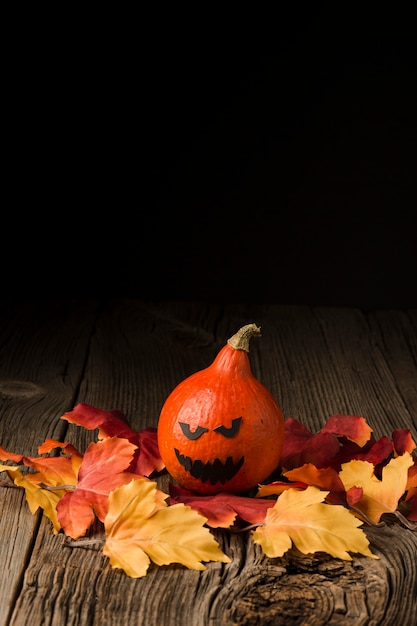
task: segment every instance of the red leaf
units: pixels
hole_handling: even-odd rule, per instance
[[[214,528],[220,527],[227,528],[233,525],[237,517],[252,524],[258,524],[263,522],[265,518],[267,510],[275,504],[275,500],[264,500],[241,496],[235,494],[224,492],[218,494],[206,496],[201,496],[181,487],[170,484],[169,488],[170,492],[170,505],[175,504],[182,503],[196,510],[207,519],[207,524]]]
[[[291,482],[278,480],[270,483],[264,484],[259,485],[258,491],[255,497],[261,497],[273,495],[279,495],[285,491],[289,489],[293,489],[304,490],[308,486],[306,482],[302,481],[297,481]]]
[[[141,475],[149,476],[155,471],[161,471],[165,466],[160,456],[157,444],[157,429],[152,427],[148,427],[138,431],[132,430],[126,418],[122,412],[118,410],[101,410],[85,403],[80,403],[71,411],[64,414],[62,418],[69,422],[83,427],[89,430],[99,429],[99,439],[103,439],[107,437],[113,437],[124,438],[134,444],[137,448],[128,471]]]
[[[130,441],[138,446],[138,448],[135,452],[131,466],[128,468],[131,472],[146,476],[150,476],[155,471],[161,471],[165,466],[160,456],[157,441],[157,429],[152,427],[148,427],[142,429],[131,438],[128,439]]]
[[[313,437],[313,433],[306,427],[295,419],[293,418],[286,418],[284,425],[284,446],[283,453],[286,456],[291,456],[298,451],[300,447],[304,447],[309,441]]]
[[[393,444],[391,438],[390,440],[387,436],[383,436],[372,444],[370,448],[365,452],[359,453],[349,459],[350,460],[356,459],[357,460],[362,460],[370,462],[375,466],[376,466],[388,460],[391,455],[393,451]]]
[[[318,468],[332,467],[336,471],[340,471],[342,464],[354,459],[370,461],[376,467],[389,461],[394,450],[393,441],[384,435],[376,442],[370,429],[363,417],[346,415],[335,415],[330,417],[323,428],[316,434],[311,433],[308,429],[291,417],[285,421],[284,445],[279,467],[286,471],[311,463]],[[411,438],[406,435],[407,431],[397,431],[395,435],[399,451],[403,449],[408,450],[414,443]]]
[[[417,489],[416,492],[414,496],[409,500],[409,504],[411,504],[411,507],[407,515],[407,519],[411,521],[417,522]]]
[[[417,457],[413,456],[414,465],[409,468],[408,473],[408,478],[406,488],[407,492],[406,493],[405,500],[410,508],[407,517],[409,520],[417,522]]]
[[[59,522],[66,534],[75,539],[84,535],[94,520],[94,513],[103,522],[108,510],[108,496],[110,492],[137,477],[133,474],[127,473],[126,469],[131,462],[135,446],[123,438],[112,437],[89,445],[84,455],[78,474],[78,483],[74,491],[68,492],[61,498],[56,508]]]
[[[341,448],[339,454],[333,459],[332,467],[337,470],[341,470],[341,465],[352,460],[361,460],[370,462],[375,466],[385,463],[391,457],[393,450],[393,443],[388,437],[383,436],[376,441],[372,436],[369,442],[362,448],[350,441],[342,442]]]
[[[360,487],[353,486],[346,491],[346,498],[348,505],[353,507],[362,499],[363,493],[363,489],[364,488]]]
[[[392,433],[392,439],[395,452],[397,456],[400,456],[406,452],[410,453],[416,448],[416,444],[413,440],[409,429],[395,429]]]
[[[320,432],[314,435],[305,427],[293,418],[288,418],[285,422],[284,443],[283,450],[280,461],[280,467],[286,470],[297,468],[307,463],[311,463],[318,467],[323,467],[330,466],[332,460],[339,451],[340,445],[336,436],[330,433]]]
[[[359,416],[345,415],[337,414],[330,417],[321,431],[323,433],[327,432],[339,436],[344,437],[356,443],[361,447],[369,440],[372,432],[372,429],[367,425],[366,421],[363,417]]]

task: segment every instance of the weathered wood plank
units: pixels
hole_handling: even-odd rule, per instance
[[[36,455],[38,446],[48,437],[60,439],[64,436],[66,425],[57,418],[72,407],[81,379],[98,303],[80,303],[59,301],[15,302],[2,301],[0,309],[0,444],[7,450],[28,455]],[[3,564],[5,575],[0,577],[0,623],[4,624],[18,592],[39,526],[39,515],[32,516],[24,500],[21,490],[11,486],[3,472],[0,479],[0,515],[0,560]]]
[[[391,371],[412,421],[411,427],[415,437],[417,429],[417,387],[416,374],[417,352],[417,309],[410,311],[378,311],[370,316],[371,329],[374,331],[373,340],[386,362],[388,367]],[[398,425],[402,418],[398,419],[394,413],[392,417]]]
[[[160,409],[170,390],[187,375],[209,364],[226,339],[244,324],[253,321],[262,326],[263,338],[250,346],[253,372],[272,390],[287,417],[295,417],[314,431],[333,413],[362,414],[378,434],[389,434],[395,427],[410,427],[415,437],[416,417],[413,408],[417,370],[415,354],[417,327],[414,316],[396,312],[366,316],[357,310],[232,305],[224,307],[184,303],[145,303],[138,301],[112,301],[100,310],[79,387],[71,403],[86,402],[103,409],[120,408],[135,428],[156,425]],[[48,520],[42,519],[20,592],[17,585],[15,606],[7,626],[26,624],[29,614],[35,623],[92,625],[138,623],[153,625],[180,623],[184,626],[266,624],[358,624],[414,626],[413,604],[416,598],[416,568],[417,534],[396,524],[366,529],[379,560],[356,557],[349,563],[322,554],[305,557],[292,550],[281,559],[267,559],[253,543],[249,534],[215,533],[225,552],[233,558],[230,564],[209,563],[205,572],[195,572],[176,565],[161,568],[151,565],[147,576],[137,581],[110,567],[99,546],[80,549],[66,546],[62,535],[53,535]],[[46,424],[46,431],[64,432],[66,439],[83,449],[95,435],[70,424],[66,432],[59,417],[68,407],[62,402],[64,409]],[[19,515],[26,516],[22,501]],[[33,352],[20,356],[24,362]]]

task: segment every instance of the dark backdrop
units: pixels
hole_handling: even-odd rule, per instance
[[[250,28],[250,22],[236,39],[214,25],[203,32],[204,18],[181,28],[138,20],[129,26],[129,16],[115,27],[78,23],[74,32],[50,31],[14,53],[18,70],[11,68],[6,96],[8,128],[11,132],[6,171],[12,192],[5,205],[8,252],[3,250],[4,290],[42,295],[113,296],[283,303],[395,308],[417,306],[416,167],[416,91],[415,36],[410,29],[411,15],[387,13],[383,22],[342,14],[331,20],[322,8],[283,13],[265,33],[272,16],[265,16],[263,27]]]

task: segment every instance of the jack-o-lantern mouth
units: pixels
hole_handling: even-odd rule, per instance
[[[243,455],[235,464],[231,456],[227,457],[226,461],[224,462],[217,458],[212,461],[208,461],[204,463],[200,460],[192,461],[190,457],[182,455],[175,447],[175,454],[180,464],[195,478],[199,479],[204,483],[208,481],[214,486],[218,481],[223,484],[234,477],[243,465],[244,461]]]

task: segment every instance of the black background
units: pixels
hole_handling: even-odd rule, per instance
[[[389,12],[380,19],[341,12],[333,17],[324,9],[302,9],[299,5],[290,11],[248,18],[244,27],[217,15],[176,15],[177,22],[142,16],[94,16],[62,23],[34,34],[28,19],[23,36],[20,22],[12,48],[4,98],[6,130],[10,133],[6,148],[3,248],[3,293],[77,297],[110,296],[231,302],[253,302],[393,308],[417,307],[416,166],[416,66],[411,14]]]

